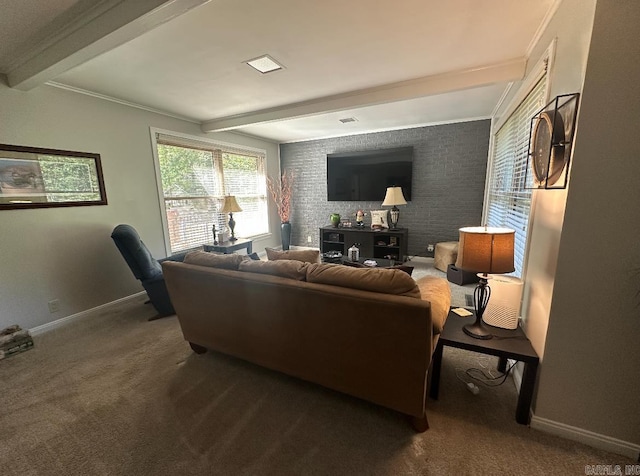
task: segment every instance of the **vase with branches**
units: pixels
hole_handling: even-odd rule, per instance
[[[288,250],[290,245],[291,229],[290,219],[291,209],[291,200],[293,180],[293,172],[290,170],[285,170],[280,177],[276,178],[269,176],[267,178],[267,184],[269,192],[273,200],[276,205],[278,214],[281,221],[282,239],[282,250]]]

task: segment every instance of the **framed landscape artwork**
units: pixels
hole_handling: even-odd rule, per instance
[[[100,205],[106,205],[107,201],[99,154],[0,144],[0,210],[10,209],[57,207]]]

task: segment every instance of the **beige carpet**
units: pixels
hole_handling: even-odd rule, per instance
[[[587,464],[633,464],[630,460],[541,433],[514,422],[516,395],[512,382],[472,395],[456,377],[456,370],[482,365],[495,366],[495,360],[460,350],[445,350],[439,401],[428,401],[429,432],[416,434],[401,414],[213,352],[196,356],[183,339],[175,316],[147,323],[154,311],[139,298],[98,316],[80,320],[37,338],[34,349],[0,362],[0,462],[2,475],[279,475],[582,474]]]

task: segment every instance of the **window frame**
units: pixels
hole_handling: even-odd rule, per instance
[[[216,140],[177,132],[158,128],[150,127],[150,132],[155,173],[158,203],[163,231],[164,246],[167,257],[172,254],[168,220],[162,181],[158,151],[158,146],[161,141],[157,138],[160,136],[166,136],[170,137],[176,141],[176,146],[181,147],[190,148],[188,147],[198,148],[197,144],[201,144],[201,148],[222,149],[226,152],[238,154],[245,152],[254,153],[259,156],[263,157],[264,162],[265,190],[264,199],[268,210],[268,196],[266,192],[267,161],[268,159],[266,150],[249,146]],[[267,212],[267,231],[250,237],[254,241],[271,236],[271,221],[270,214]],[[201,248],[197,245],[194,249]],[[221,161],[218,166],[222,167]]]
[[[523,103],[541,80],[545,80],[541,101],[543,105],[548,102],[551,86],[551,77],[550,72],[553,66],[557,41],[554,39],[538,61],[499,118],[496,120],[497,112],[502,107],[502,102],[507,96],[514,83],[510,83],[492,114],[488,165],[486,175],[482,222],[487,224],[489,217],[492,179],[495,171],[496,151],[496,135]],[[523,249],[523,255],[522,268],[519,274],[511,273],[523,279],[526,275],[531,231],[530,223],[535,209],[535,196],[534,190],[528,190],[531,194],[528,212],[526,220],[527,226]],[[526,167],[530,167],[530,159],[526,156]],[[530,131],[530,118],[526,125],[526,130]]]

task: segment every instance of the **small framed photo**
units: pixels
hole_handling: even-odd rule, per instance
[[[397,246],[397,237],[395,236],[391,236],[389,239],[389,246]]]

